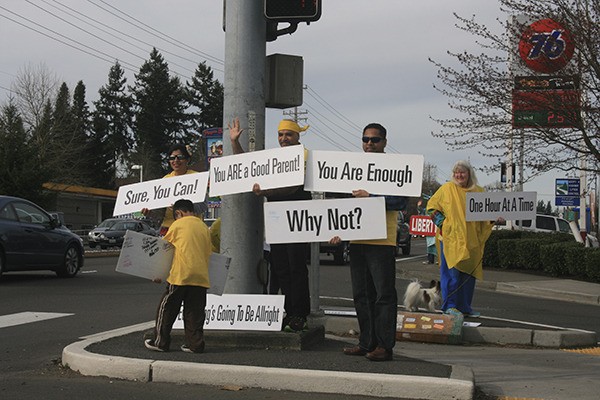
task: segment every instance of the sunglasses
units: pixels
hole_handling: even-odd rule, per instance
[[[181,154],[177,155],[172,155],[168,157],[169,162],[170,161],[172,161],[176,160],[176,159],[181,161],[187,159],[187,157],[185,155]]]
[[[375,144],[376,144],[382,141],[384,139],[381,137],[372,137],[364,136],[362,137],[362,141],[363,143],[367,143],[371,142]]]

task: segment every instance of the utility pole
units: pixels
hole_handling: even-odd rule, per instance
[[[265,141],[265,96],[264,91],[266,44],[266,24],[263,13],[263,2],[255,0],[225,0],[225,67],[224,90],[224,155],[233,155],[227,125],[233,118],[239,118],[241,126],[245,129],[239,141],[245,151],[263,150]],[[221,253],[231,258],[227,281],[224,289],[224,293],[247,294],[262,293],[262,287],[257,277],[257,267],[262,263],[264,235],[262,199],[251,193],[222,196],[222,226]]]

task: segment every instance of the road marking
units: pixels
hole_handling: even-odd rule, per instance
[[[97,270],[83,270],[79,272],[82,274],[93,273],[97,273]]]
[[[0,328],[2,328],[36,322],[46,320],[64,317],[73,315],[75,314],[69,313],[56,313],[34,312],[22,312],[20,313],[12,314],[0,316]]]
[[[575,331],[585,333],[594,333],[591,331],[583,330],[581,329],[562,327],[544,324],[529,322],[517,320],[500,318],[496,317],[486,316],[481,315],[480,319],[486,319],[499,321],[510,322],[527,325],[542,327],[553,329],[567,330],[571,331]]]

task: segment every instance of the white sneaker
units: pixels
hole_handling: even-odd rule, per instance
[[[154,345],[153,340],[149,339],[146,339],[144,342],[146,348],[150,350],[161,352],[162,352],[166,351],[162,349],[157,346]]]

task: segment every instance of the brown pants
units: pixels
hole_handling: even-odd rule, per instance
[[[172,327],[179,314],[182,302],[183,304],[183,316],[185,336],[185,344],[193,351],[202,348],[204,340],[203,329],[205,318],[206,296],[206,288],[198,286],[180,286],[168,284],[166,290],[162,297],[157,310],[156,319],[156,323],[154,331],[155,337],[154,344],[158,347],[164,350],[168,350],[171,342],[171,333]]]

